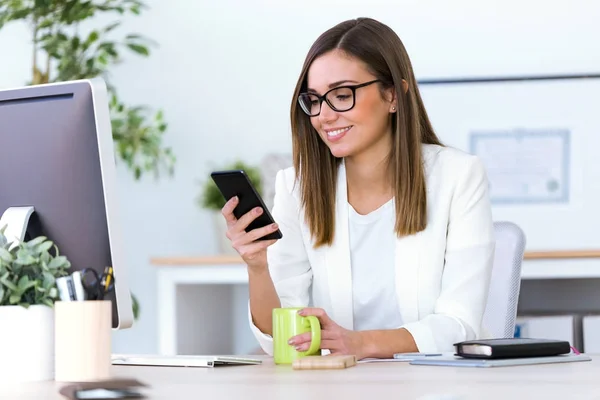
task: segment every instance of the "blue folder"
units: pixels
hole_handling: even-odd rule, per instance
[[[570,362],[591,361],[591,357],[584,354],[567,354],[565,355],[538,357],[515,358],[505,359],[470,359],[452,355],[452,356],[447,355],[427,357],[416,358],[410,361],[411,365],[447,366],[464,367],[496,367],[539,364],[558,363]]]

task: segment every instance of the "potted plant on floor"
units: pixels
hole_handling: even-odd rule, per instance
[[[226,202],[223,196],[210,177],[204,182],[202,191],[197,201],[199,206],[210,211],[214,222],[215,236],[218,241],[218,247],[221,254],[235,255],[238,253],[232,248],[230,240],[226,237],[227,226],[221,211]],[[262,196],[262,180],[259,168],[239,160],[224,166],[220,170],[244,170],[255,187],[258,193]]]
[[[26,242],[9,242],[4,234],[5,226],[0,231],[0,328],[0,378],[6,382],[20,382],[50,380],[54,379],[54,303],[59,297],[56,282],[57,278],[68,275],[70,263],[66,257],[60,254],[56,245],[45,237],[41,236]]]

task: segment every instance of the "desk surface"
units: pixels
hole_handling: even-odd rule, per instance
[[[266,358],[263,365],[237,366],[227,366],[212,368],[175,368],[120,366],[113,367],[115,376],[136,378],[152,386],[145,392],[149,399],[180,399],[207,398],[262,400],[266,399],[309,400],[348,398],[394,398],[429,400],[486,399],[528,398],[561,399],[569,398],[586,399],[599,398],[600,356],[586,362],[493,368],[476,368],[412,366],[404,362],[384,362],[360,364],[346,370],[295,371],[289,366],[275,366],[270,358]],[[58,392],[61,383],[47,382],[8,386],[0,380],[0,397],[14,400],[33,399],[62,399]]]

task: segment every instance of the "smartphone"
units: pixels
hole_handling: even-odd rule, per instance
[[[233,197],[237,196],[239,200],[238,204],[233,212],[234,216],[239,219],[248,212],[257,207],[262,207],[263,213],[253,220],[246,229],[246,232],[269,225],[275,222],[261,197],[258,193],[247,174],[242,170],[227,170],[223,171],[215,171],[211,173],[211,177],[227,202]],[[258,239],[259,240],[281,239],[283,235],[279,229]]]

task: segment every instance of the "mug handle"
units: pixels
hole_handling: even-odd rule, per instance
[[[303,355],[310,355],[315,354],[319,351],[321,343],[321,329],[319,319],[315,316],[309,316],[305,317],[309,322],[310,324],[311,334],[311,344],[308,350],[300,353]]]

